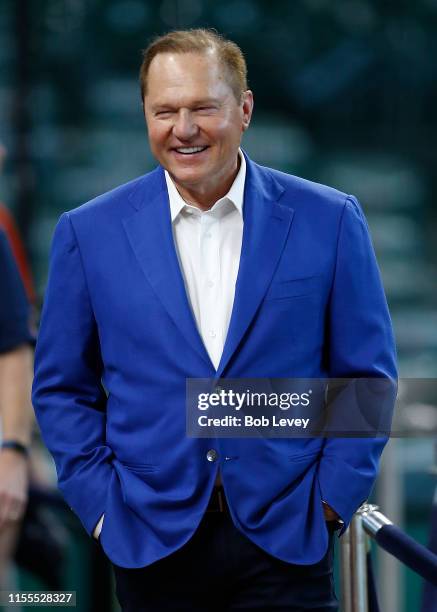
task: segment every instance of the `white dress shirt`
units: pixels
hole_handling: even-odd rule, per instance
[[[244,156],[239,151],[240,165],[238,173],[228,193],[220,199],[206,212],[184,201],[166,170],[165,175],[169,197],[171,217],[175,245],[187,294],[199,332],[213,365],[217,370],[222,355],[232,311],[236,280],[239,266],[243,232],[243,203],[246,168]]]
[[[182,198],[167,171],[165,175],[169,199],[172,226],[175,245],[188,298],[200,335],[213,365],[217,369],[221,358],[231,317],[240,258],[243,233],[243,205],[246,170],[245,157],[239,150],[240,165],[238,173],[228,193],[220,199],[207,211],[202,211]],[[93,532],[96,539],[100,536],[104,518],[103,514]]]

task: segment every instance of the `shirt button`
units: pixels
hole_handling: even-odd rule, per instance
[[[210,238],[212,234],[210,232],[206,232],[208,233],[205,233],[204,237],[206,238]]]
[[[209,336],[213,338],[217,336],[215,335],[217,335],[215,330],[210,330],[209,332]]]
[[[206,282],[208,288],[212,288],[214,286],[214,282],[210,280],[208,282],[207,280],[207,284]]]
[[[218,454],[216,450],[215,449],[211,449],[207,452],[206,457],[209,462],[214,462],[217,460],[218,456]]]

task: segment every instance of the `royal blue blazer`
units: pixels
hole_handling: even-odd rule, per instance
[[[145,566],[177,550],[190,539],[203,517],[219,468],[233,522],[250,540],[277,558],[296,564],[314,564],[324,555],[329,541],[321,500],[328,502],[347,524],[372,489],[386,438],[208,439],[186,437],[186,378],[396,377],[395,350],[388,308],[366,222],[356,199],[339,191],[260,166],[247,159],[242,250],[230,325],[221,361],[216,371],[201,340],[188,301],[173,240],[168,198],[162,166],[61,216],[53,238],[49,277],[36,352],[33,402],[44,441],[55,459],[60,490],[90,535],[104,512],[105,517],[100,538],[103,549],[114,564],[131,568]],[[209,449],[217,450],[218,461],[207,461]]]

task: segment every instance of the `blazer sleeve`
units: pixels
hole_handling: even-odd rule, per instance
[[[385,423],[390,422],[394,405],[397,374],[395,345],[390,317],[379,271],[367,224],[358,202],[353,196],[348,196],[343,211],[338,240],[336,267],[331,291],[327,325],[329,374],[330,378],[385,378],[392,383],[389,389],[389,401],[385,400],[383,408],[385,413],[382,417]],[[338,513],[345,523],[343,531],[360,505],[368,498],[377,475],[379,460],[387,439],[386,434],[373,437],[334,437],[326,439],[318,470],[318,478],[322,498]]]
[[[45,444],[53,456],[57,470],[59,487],[71,509],[78,515],[86,530],[91,534],[105,509],[106,496],[112,471],[111,459],[112,453],[105,440],[106,418],[106,395],[101,381],[102,363],[97,329],[83,268],[79,247],[68,212],[62,215],[55,230],[52,246],[48,284],[45,296],[35,358],[35,373],[32,397],[37,418]]]

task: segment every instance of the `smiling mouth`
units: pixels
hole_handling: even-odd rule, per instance
[[[209,147],[207,146],[194,146],[190,147],[182,147],[174,148],[173,150],[180,154],[187,155],[187,156],[196,154],[200,153],[204,151]]]

